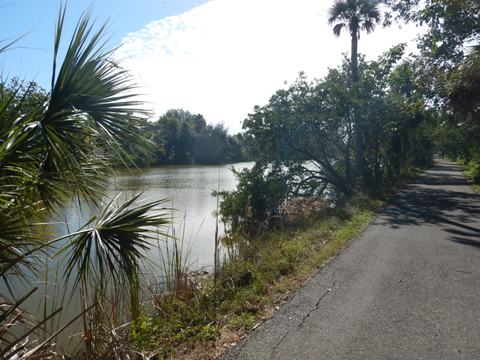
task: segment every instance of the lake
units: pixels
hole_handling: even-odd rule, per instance
[[[171,234],[175,228],[175,235],[183,241],[184,253],[188,253],[187,262],[191,269],[211,267],[214,261],[214,250],[217,198],[211,195],[213,191],[235,190],[237,181],[232,171],[232,167],[238,170],[252,167],[254,163],[239,163],[231,165],[205,165],[166,166],[135,170],[118,170],[110,181],[108,198],[121,194],[119,201],[141,192],[141,199],[150,201],[168,198],[165,206],[176,210],[168,211],[168,216],[173,218],[173,223],[168,230]],[[42,318],[45,310],[49,313],[58,307],[63,305],[64,311],[54,319],[59,324],[64,324],[80,312],[78,295],[70,296],[70,292],[65,290],[70,287],[62,278],[65,262],[61,257],[52,258],[45,256],[39,256],[39,275],[33,283],[38,287],[38,291],[23,304],[22,308],[37,318]],[[98,210],[83,202],[68,201],[48,219],[53,223],[51,238],[68,234],[77,230],[87,222]],[[150,265],[144,267],[143,282],[146,278],[162,275],[161,257],[157,241],[152,240],[152,250],[147,253]],[[71,349],[79,344],[79,337],[60,336],[57,340],[61,347]],[[20,297],[32,288],[32,283],[20,281],[14,284],[14,291]],[[78,322],[67,329],[66,334],[79,333],[82,327]],[[224,233],[222,224],[219,224],[219,235]],[[66,294],[67,301],[61,300]],[[2,288],[2,292],[7,290]]]
[[[173,228],[177,238],[183,242],[184,251],[188,253],[188,262],[194,269],[213,265],[216,220],[215,215],[218,200],[212,195],[212,191],[222,191],[235,189],[237,181],[232,171],[232,166],[237,170],[253,167],[253,163],[238,163],[227,165],[196,165],[166,166],[135,170],[121,170],[116,172],[115,177],[111,179],[108,197],[113,197],[121,192],[120,201],[135,194],[142,193],[140,200],[151,201],[168,198],[164,206],[174,209],[169,211],[169,217],[173,217],[173,224],[168,230],[171,234]],[[79,204],[73,201],[58,210],[56,215],[50,219],[56,223],[55,228],[56,235],[61,236],[78,229],[94,215],[96,210],[84,204]],[[149,256],[154,263],[158,263],[158,251],[152,251]],[[223,234],[224,227],[220,222],[219,227],[219,233]]]

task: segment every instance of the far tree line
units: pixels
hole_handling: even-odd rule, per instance
[[[243,138],[241,134],[231,135],[223,124],[208,124],[203,115],[197,114],[181,109],[173,109],[168,111],[155,122],[145,120],[143,124],[143,137],[154,148],[149,157],[139,157],[135,154],[132,155],[135,163],[139,166],[185,164],[222,164],[246,161],[247,157],[243,144]]]
[[[245,137],[242,133],[231,135],[223,123],[209,124],[202,114],[195,114],[183,109],[170,109],[156,120],[145,117],[137,117],[130,112],[125,116],[125,121],[134,121],[139,130],[137,134],[122,138],[112,154],[111,164],[116,167],[132,166],[143,167],[161,165],[214,164],[226,164],[246,161],[252,156],[248,156],[245,144]],[[34,81],[25,83],[16,78],[12,78],[8,83],[4,83],[0,88],[0,96],[10,96],[21,99],[21,108],[16,110],[27,110],[30,106],[40,106],[49,93]]]

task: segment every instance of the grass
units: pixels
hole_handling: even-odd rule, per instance
[[[475,192],[480,194],[480,184],[471,184],[472,187]]]
[[[381,202],[363,199],[349,203],[322,218],[311,220],[297,228],[275,230],[254,239],[236,239],[236,249],[229,254],[228,261],[224,262],[215,287],[212,275],[198,279],[198,288],[186,298],[168,296],[156,298],[152,311],[141,316],[132,326],[132,336],[135,346],[142,351],[154,351],[160,359],[173,357],[178,358],[198,359],[213,358],[224,351],[225,345],[235,342],[273,314],[289,293],[299,288],[333,257],[341,251],[350,240],[358,236],[368,225],[380,208]]]
[[[466,162],[462,160],[458,161],[458,162],[462,168],[463,173],[466,178],[470,181],[470,184],[472,188],[476,193],[480,193],[480,163],[476,161],[474,161]]]

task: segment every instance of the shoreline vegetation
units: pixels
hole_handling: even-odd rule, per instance
[[[235,163],[248,161],[251,157],[247,153],[242,133],[231,135],[223,124],[212,125],[207,123],[204,117],[200,114],[194,114],[182,109],[170,109],[156,121],[142,120],[139,126],[142,130],[141,142],[148,145],[150,151],[148,155],[135,153],[130,154],[132,163],[139,167],[144,167],[168,165],[207,165]],[[132,140],[128,140],[122,145],[127,148],[132,145]],[[124,167],[124,163],[118,162],[115,166]]]
[[[480,156],[480,4],[475,0],[382,1],[384,8],[375,0],[334,0],[327,19],[337,37],[344,32],[351,35],[351,54],[322,78],[311,80],[302,72],[294,82],[275,92],[266,104],[254,107],[243,123],[243,133],[230,137],[223,125],[208,125],[203,117],[183,110],[172,110],[153,123],[136,96],[133,80],[115,61],[110,50],[104,48],[105,26],[94,27],[89,10],[81,15],[70,42],[64,43],[65,6],[61,6],[55,31],[51,90],[43,90],[35,83],[0,78],[0,357],[11,360],[40,358],[103,359],[212,359],[275,313],[277,307],[368,226],[385,201],[401,187],[404,180],[432,164],[434,152],[464,161],[465,174],[478,184]],[[254,166],[234,172],[238,185],[234,190],[211,193],[217,198],[214,265],[212,273],[190,272],[181,237],[169,231],[173,216],[167,199],[138,202],[141,194],[117,196],[101,204],[115,168],[180,163],[214,164],[252,159]],[[357,53],[360,35],[382,25],[387,26],[394,20],[422,23],[428,30],[418,40],[419,54],[406,54],[406,44],[396,45],[372,61]],[[97,206],[99,211],[72,233],[52,239],[49,231],[53,225],[42,221],[67,199]],[[162,281],[142,284],[141,272],[146,252],[159,242]],[[81,311],[67,320],[63,306],[71,299],[78,299]],[[36,319],[22,309],[29,300],[43,309]],[[57,343],[64,338],[77,340],[77,346],[64,349]],[[30,290],[16,295],[15,282],[21,279]],[[61,259],[54,278],[49,278],[49,266]],[[56,287],[51,300],[45,288]],[[218,237],[219,226],[225,226],[225,236]],[[68,327],[76,323],[80,331]]]
[[[240,248],[231,252],[227,261],[223,262],[219,272],[197,277],[194,283],[187,281],[190,276],[180,275],[186,282],[179,282],[173,296],[161,296],[154,300],[153,313],[143,315],[132,325],[133,343],[146,350],[159,351],[159,358],[214,359],[220,355],[230,346],[237,342],[264,321],[271,317],[290,294],[299,288],[366,228],[381,207],[382,202],[364,199],[354,199],[338,208],[332,209],[320,218],[311,217],[302,220],[303,224],[292,227],[269,231],[254,239],[250,239],[242,244],[234,243]]]

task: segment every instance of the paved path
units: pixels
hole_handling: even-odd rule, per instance
[[[445,161],[437,161],[436,166],[424,174],[397,197],[362,235],[291,298],[273,318],[258,328],[249,338],[230,350],[223,359],[327,360],[368,359],[480,359],[480,196],[473,193],[456,166]]]

